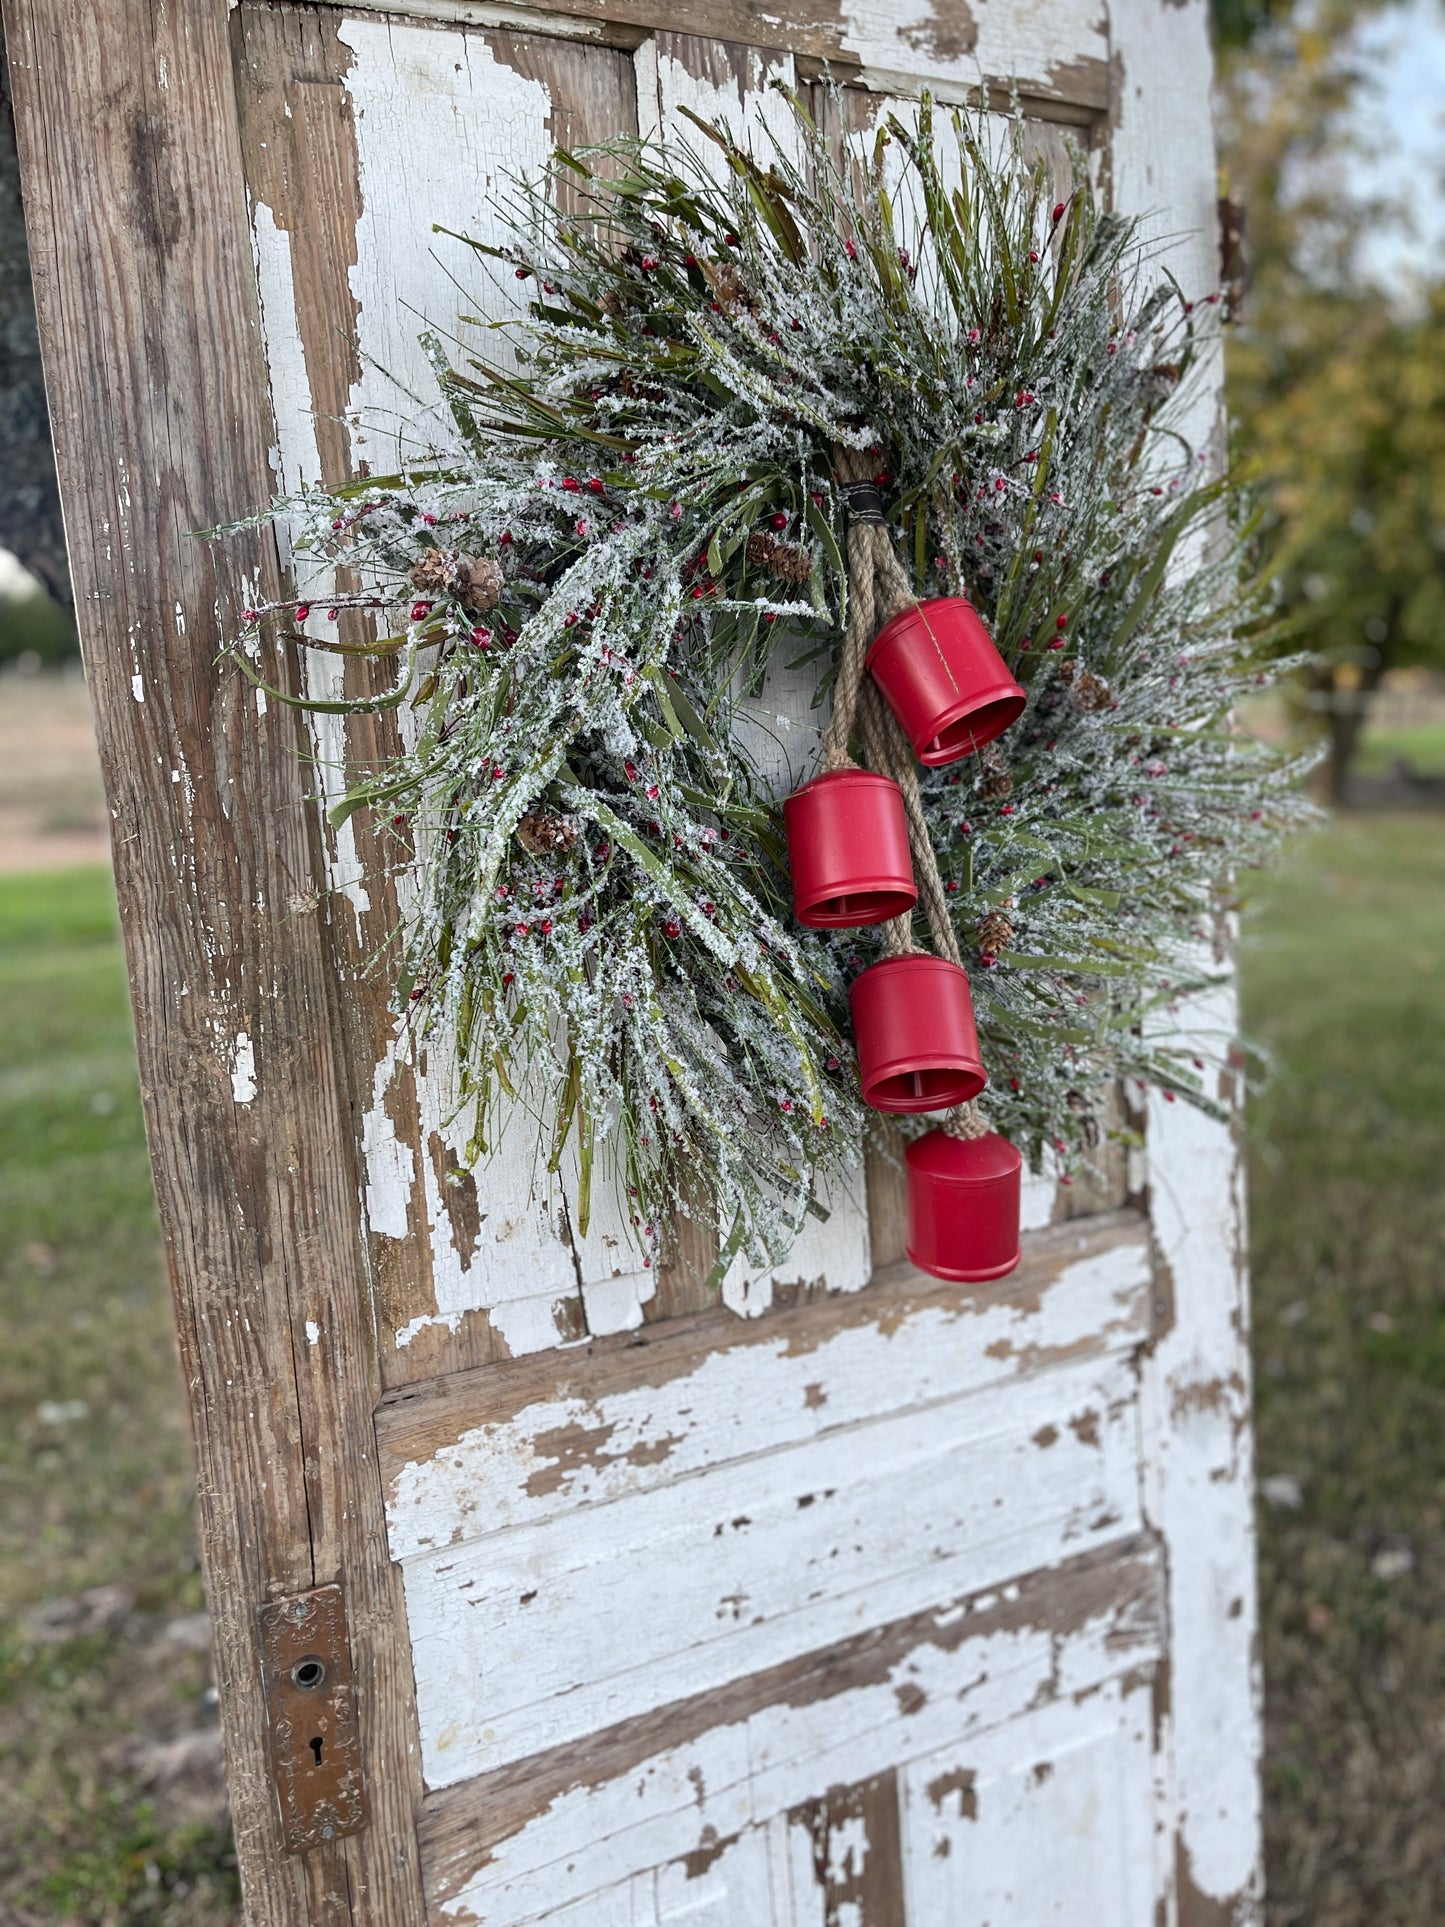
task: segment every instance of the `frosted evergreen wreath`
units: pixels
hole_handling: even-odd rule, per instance
[[[401,711],[396,752],[349,773],[338,816],[366,810],[412,872],[411,906],[385,963],[416,1042],[454,1045],[475,1160],[528,1109],[554,1171],[575,1139],[579,1223],[604,1154],[644,1247],[672,1209],[715,1214],[724,1254],[781,1257],[829,1173],[857,1164],[871,1112],[860,1091],[847,994],[881,960],[931,950],[964,978],[988,1081],[979,1109],[956,1082],[942,1098],[959,1141],[999,1135],[1035,1164],[1049,1147],[1067,1170],[1090,1155],[1106,1085],[1128,1075],[1207,1106],[1201,1066],[1159,1039],[1154,1013],[1198,986],[1200,948],[1237,868],[1257,864],[1302,810],[1294,766],[1230,727],[1238,697],[1275,675],[1258,591],[1242,582],[1242,513],[1170,423],[1199,348],[1192,304],[1151,265],[1130,224],[1096,209],[1082,164],[1064,201],[1028,154],[1023,124],[922,107],[845,161],[795,99],[793,133],[758,160],[719,128],[696,125],[718,151],[627,142],[555,159],[561,177],[512,189],[512,243],[476,252],[531,300],[502,357],[457,367],[427,338],[444,405],[410,422],[402,472],[274,503],[291,546],[338,570],[325,610],[289,600],[247,613],[302,644],[396,661],[386,695],[351,703],[287,696],[313,709]],[[742,711],[775,664],[809,667],[825,733],[823,770],[898,783],[920,913],[883,889],[862,927],[807,927],[796,920],[781,810],[746,749]],[[879,685],[878,629],[967,596],[1010,690],[1009,725],[921,766]]]

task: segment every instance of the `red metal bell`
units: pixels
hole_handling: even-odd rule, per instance
[[[1025,708],[1026,694],[1013,679],[974,609],[964,596],[930,599],[899,613],[884,626],[870,647],[866,665],[895,713],[919,759],[926,765],[944,765],[976,751],[1013,723]]]
[[[915,1113],[945,1109],[974,1097],[985,1087],[986,1077],[980,1056],[966,973],[958,965],[928,953],[886,958],[868,968],[851,984],[850,997],[862,1095],[870,1107],[889,1112]]]
[[[1021,1153],[1005,1139],[993,1133],[970,1141],[956,1138],[941,1130],[931,1130],[906,1147],[908,1212],[907,1255],[912,1263],[935,1276],[956,1281],[980,1282],[1004,1276],[1018,1264],[1020,1253]]]
[[[889,778],[858,768],[824,773],[786,798],[783,807],[797,921],[814,928],[855,927],[879,923],[909,910],[917,900],[902,796],[898,785]]]

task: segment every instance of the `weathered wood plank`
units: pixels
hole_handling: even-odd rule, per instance
[[[997,1579],[1133,1528],[1137,1487],[1132,1352],[1150,1332],[1151,1281],[1140,1220],[1124,1215],[1042,1233],[1016,1279],[971,1293],[902,1268],[863,1297],[823,1299],[778,1318],[742,1326],[722,1312],[682,1321],[647,1344],[614,1342],[481,1371],[390,1399],[378,1414],[378,1442],[390,1489],[391,1552],[404,1563],[429,1783],[435,1786],[658,1703],[708,1678],[718,1685],[827,1637],[847,1638],[868,1614],[897,1616],[937,1598],[960,1574]],[[629,1635],[605,1661],[585,1631],[601,1614]]]
[[[1146,1111],[1144,1180],[1156,1244],[1161,1330],[1158,1344],[1143,1360],[1146,1507],[1168,1551],[1169,1651],[1159,1688],[1161,1830],[1173,1843],[1171,1862],[1160,1869],[1160,1904],[1181,1927],[1250,1927],[1262,1917],[1259,1760],[1261,1732],[1254,1541],[1254,1483],[1243,1174],[1236,1131],[1152,1090],[1128,1093]],[[1149,0],[1117,0],[1110,10],[1120,81],[1108,180],[1116,205],[1145,213],[1151,238],[1189,298],[1199,301],[1217,286],[1219,272],[1207,20],[1199,9],[1158,8]],[[1239,1027],[1234,991],[1228,984],[1159,1018],[1191,1042],[1216,1094],[1231,1107],[1243,1100],[1229,1057]],[[1210,379],[1199,383],[1185,429],[1197,446],[1223,458],[1222,343],[1216,341]],[[1224,930],[1203,963],[1212,971],[1228,964],[1233,933]]]
[[[824,62],[837,77],[881,91],[898,91],[922,84],[957,97],[976,88],[982,74],[996,92],[1017,82],[1028,111],[1084,119],[1107,110],[1110,99],[1108,23],[1084,0],[1060,0],[1048,7],[1001,11],[969,4],[969,0],[857,0],[846,8],[831,0],[684,0],[669,9],[656,0],[532,0],[538,32],[575,35],[630,48],[647,33],[671,30],[692,36],[803,56],[820,72]],[[517,8],[474,0],[335,0],[352,12],[372,11],[440,22],[486,26],[516,19]]]
[[[739,1677],[981,1584],[994,1584],[1132,1532],[1138,1524],[1136,1381],[1131,1360],[1087,1360],[967,1396],[829,1429],[784,1445],[760,1435],[757,1451],[666,1478],[665,1443],[648,1436],[634,1448],[633,1471],[654,1476],[604,1505],[590,1500],[524,1525],[487,1531],[483,1517],[460,1542],[407,1559],[403,1566],[425,1780],[433,1789]],[[767,1375],[755,1377],[759,1413],[774,1394]]]
[[[679,1320],[654,1335],[600,1340],[567,1352],[435,1379],[389,1394],[376,1413],[377,1444],[391,1502],[394,1549],[401,1558],[451,1538],[453,1515],[425,1494],[428,1478],[452,1481],[463,1495],[477,1476],[488,1479],[488,1508],[505,1502],[504,1493],[560,1494],[565,1503],[614,1494],[645,1474],[645,1458],[628,1460],[638,1420],[672,1441],[668,1455],[676,1466],[713,1463],[764,1438],[797,1436],[796,1404],[824,1366],[835,1380],[856,1360],[848,1407],[803,1404],[808,1435],[876,1409],[876,1340],[886,1340],[898,1407],[1005,1382],[1042,1366],[1131,1347],[1149,1336],[1152,1282],[1146,1222],[1134,1213],[1117,1213],[1052,1228],[1028,1237],[1020,1267],[1006,1279],[979,1287],[943,1283],[902,1264],[881,1275],[867,1295],[824,1298],[776,1317],[742,1325],[719,1308]],[[740,1395],[756,1382],[755,1356],[790,1384],[786,1407],[759,1399],[738,1410]],[[706,1422],[687,1423],[703,1396],[719,1408]],[[558,1430],[557,1411],[568,1413],[566,1429]],[[620,1422],[616,1452],[606,1449]],[[454,1529],[469,1530],[461,1512]]]
[[[1103,1927],[1143,1927],[1154,1920],[1156,1846],[1151,1783],[1152,1667],[1137,1665],[1097,1687],[1054,1697],[998,1730],[958,1742],[909,1764],[903,1778],[904,1858],[911,1919],[927,1927],[1051,1927],[1083,1921]]]
[[[838,1787],[854,1786],[947,1748],[971,1747],[1034,1707],[1058,1705],[1065,1721],[1110,1679],[1146,1677],[1160,1649],[1159,1572],[1152,1548],[1138,1541],[1021,1578],[1001,1590],[965,1596],[621,1726],[427,1797],[422,1827],[428,1892],[440,1919],[506,1927],[548,1916],[545,1908],[583,1907],[647,1868],[703,1860],[739,1836],[777,1819],[785,1837],[773,1842],[780,1892],[793,1889],[794,1915],[775,1898],[776,1914],[722,1915],[723,1922],[791,1919],[823,1927],[809,1832],[788,1828],[784,1816]]]
[[[377,1395],[348,1108],[338,1066],[332,990],[317,920],[308,910],[315,860],[296,728],[287,712],[258,715],[249,687],[214,661],[224,630],[274,562],[257,542],[238,543],[225,567],[190,531],[246,513],[269,494],[267,418],[224,0],[115,0],[103,7],[7,0],[6,23],[44,354],[82,636],[105,772],[149,1138],[195,1436],[198,1523],[212,1611],[237,1847],[252,1922],[291,1926],[312,1919],[414,1924],[421,1909],[414,1836],[409,1670],[393,1577],[375,1553],[382,1528],[370,1417]],[[365,1832],[299,1860],[286,1855],[266,1764],[256,1614],[262,1600],[329,1579],[345,1587],[372,1822]]]
[[[905,1917],[904,1867],[902,1858],[899,1774],[895,1768],[853,1785],[831,1787],[825,1795],[794,1809],[788,1816],[790,1827],[805,1834],[811,1851],[813,1883],[826,1927],[892,1927]]]

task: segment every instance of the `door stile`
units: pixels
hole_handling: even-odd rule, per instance
[[[336,989],[315,907],[316,837],[294,713],[262,702],[216,652],[236,626],[241,578],[253,597],[276,576],[275,549],[247,536],[219,556],[192,532],[250,512],[271,494],[269,423],[225,0],[180,0],[160,11],[140,0],[6,0],[6,27],[41,336],[81,633],[105,776],[150,1148],[193,1428],[199,1535],[210,1603],[237,1850],[251,1923],[283,1927],[319,1920],[413,1927],[424,1917],[415,1847],[411,1673],[394,1573],[387,1559],[371,1418],[379,1392],[349,1105],[339,1058]],[[349,1838],[289,1855],[269,1768],[257,1613],[264,1603],[335,1581],[343,1587],[371,1824]]]

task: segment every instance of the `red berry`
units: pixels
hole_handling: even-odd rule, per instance
[[[297,605],[295,612],[295,619],[299,622],[303,622],[307,620],[310,614],[310,605],[303,603]]]
[[[432,605],[428,601],[418,600],[411,605],[410,618],[412,622],[418,622],[423,620],[430,614]]]
[[[1066,628],[1068,619],[1066,613],[1060,613],[1056,618],[1056,628],[1061,631]]]
[[[1066,210],[1066,203],[1061,202],[1054,205],[1052,212],[1052,220],[1055,224],[1061,219]]]
[[[506,773],[505,767],[499,764],[495,764],[492,769],[492,775],[495,781],[505,779]]]
[[[724,236],[726,245],[732,247],[736,247],[740,245],[739,238],[736,234],[729,232]]]
[[[514,973],[509,971],[503,974],[502,981],[504,987],[511,984],[514,980]]]
[[[405,816],[401,814],[395,814],[392,819],[392,823],[394,827],[404,827],[406,820]]]
[[[669,918],[664,924],[665,934],[670,938],[675,938],[679,936],[681,931],[681,921],[675,918]]]
[[[568,476],[564,478],[561,485],[564,491],[571,492],[579,492],[581,485],[576,478]]]
[[[333,622],[337,620],[339,616],[339,610],[335,606],[327,610],[327,620]]]
[[[770,518],[770,525],[774,530],[781,531],[787,527],[788,519],[787,514],[780,512],[775,512]]]
[[[640,265],[644,272],[654,272],[658,265],[658,259],[654,256],[649,255],[642,258]]]
[[[550,934],[552,929],[552,924],[550,919],[543,919],[537,926],[538,931],[544,936]]]
[[[513,536],[511,530],[506,530],[501,533],[499,537],[499,544],[506,545],[513,543]]]
[[[592,493],[596,494],[601,494],[604,490],[604,482],[599,478],[594,477],[589,479],[587,486]]]
[[[473,626],[469,633],[470,639],[474,645],[485,650],[491,638],[491,631],[484,626]]]
[[[518,267],[515,271],[515,277],[519,280],[525,280],[529,278],[530,274],[530,270],[524,267]]]

